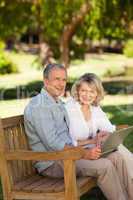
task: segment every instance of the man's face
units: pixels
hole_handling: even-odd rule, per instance
[[[64,94],[66,84],[67,76],[66,71],[63,69],[57,68],[55,68],[50,71],[48,79],[45,78],[44,80],[44,84],[46,89],[53,98],[55,98],[55,99]]]

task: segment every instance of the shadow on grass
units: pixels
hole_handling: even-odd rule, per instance
[[[38,94],[40,91],[43,85],[43,82],[41,81],[34,81],[32,82],[31,82],[26,85],[20,85],[14,88],[10,88],[4,89],[6,88],[0,88],[0,100],[18,99],[20,99],[29,98],[34,96]]]
[[[103,194],[99,187],[96,187],[94,188],[90,191],[81,197],[80,200],[107,200]]]
[[[0,88],[0,100],[18,99],[30,98],[31,97],[37,95],[40,91],[43,85],[43,81],[39,81],[38,80],[30,82],[28,84],[24,85],[19,85],[13,88]],[[109,81],[111,82],[103,82],[103,87],[104,85],[105,91],[109,94],[133,94],[133,84],[125,81],[117,81],[113,82]],[[66,87],[66,91],[70,91],[71,87],[75,80],[69,80]]]
[[[2,191],[1,180],[0,182],[0,200],[3,200],[3,195]]]

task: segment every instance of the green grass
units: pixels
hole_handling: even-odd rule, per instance
[[[122,73],[127,62],[132,62],[133,59],[129,58],[127,58],[123,55],[115,54],[105,54],[99,55],[93,54],[89,54],[85,60],[76,60],[71,62],[70,67],[68,70],[69,79],[75,79],[80,76],[84,73],[88,72],[92,72],[102,77],[105,74],[109,71],[110,71],[115,74]],[[32,81],[38,80],[42,80],[42,70],[37,70],[34,63],[37,56],[23,53],[15,53],[9,52],[11,53],[7,53],[8,57],[18,66],[19,73],[17,74],[4,75],[0,75],[0,88],[10,88],[15,87],[21,85],[25,85]]]
[[[102,77],[110,68],[115,73],[122,72],[126,63],[131,60],[121,55],[112,54],[96,55],[91,54],[84,60],[76,60],[71,63],[71,67],[68,69],[69,79],[75,79],[81,75],[86,72],[92,72],[97,74]],[[1,82],[0,88],[4,88],[3,92],[8,88],[18,87],[20,85],[26,85],[30,82],[37,80],[42,80],[42,70],[38,70],[34,67],[32,65],[36,57],[33,55],[25,54],[9,53],[8,55],[13,61],[13,62],[17,64],[19,68],[19,73],[15,74],[0,76],[0,84]],[[118,95],[110,96],[112,95],[107,95],[102,103],[102,106],[104,110],[108,115],[111,121],[115,124],[126,124],[133,125],[133,95]],[[29,101],[29,99],[13,100],[0,101],[0,117],[6,117],[14,115],[18,115],[23,113],[24,108]],[[94,189],[90,194],[87,194],[80,199],[83,200],[102,200],[106,199],[101,195],[101,193],[98,189]],[[124,144],[133,152],[133,135],[129,135]],[[100,193],[100,198],[96,195]],[[0,186],[0,194],[2,190]],[[1,194],[0,196],[0,200],[2,199]]]
[[[15,74],[4,75],[0,75],[0,79],[1,85],[0,83],[0,88],[10,88],[15,87],[20,85],[24,85],[32,81],[37,80],[41,80],[42,78],[42,70],[37,70],[33,64],[36,57],[35,55],[26,54],[22,53],[16,54],[18,53],[8,53],[8,55],[13,62],[18,66],[19,73]]]
[[[124,55],[118,54],[103,54],[99,55],[95,54],[88,54],[87,58],[83,61],[80,60],[76,60],[71,63],[71,66],[69,70],[68,71],[69,77],[72,79],[74,79],[80,76],[84,73],[91,72],[95,73],[101,77],[109,71],[113,72],[111,73],[116,75],[124,72],[124,67],[129,59],[127,59]]]
[[[102,106],[106,108],[107,107],[111,107],[112,112],[116,112],[114,114],[115,115],[120,112],[120,114],[123,114],[121,115],[126,117],[125,118],[126,122],[128,119],[124,114],[125,113],[129,117],[133,115],[133,110],[131,106],[131,105],[133,102],[133,95],[106,95],[103,101],[102,102]],[[22,99],[8,100],[0,101],[0,116],[2,117],[6,117],[14,115],[17,115],[23,113],[24,108],[29,101],[28,97],[27,99]],[[111,112],[109,112],[107,113],[109,118],[112,119],[113,114]],[[115,122],[119,119],[115,119],[113,122],[117,123]],[[113,108],[118,108],[115,110],[113,110]],[[124,123],[124,118],[122,122]],[[125,105],[124,109],[123,106],[123,105]],[[106,111],[108,111],[107,109]]]
[[[29,101],[29,99],[19,99],[17,100],[8,100],[0,101],[0,116],[4,118],[5,117],[10,117],[10,116],[22,114],[24,110],[24,108]]]

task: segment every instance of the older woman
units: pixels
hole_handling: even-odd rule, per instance
[[[104,95],[104,90],[101,81],[95,74],[91,73],[87,73],[80,77],[75,83],[72,87],[72,92],[71,90],[72,97],[70,97],[66,103],[66,109],[68,113],[70,122],[70,134],[72,138],[74,146],[80,145],[90,147],[97,145],[97,137],[101,141],[106,139],[111,132],[115,131],[116,127],[112,125],[107,116],[103,111],[100,106],[100,101],[103,99]],[[129,152],[128,149],[121,144],[118,148],[119,153],[121,153],[126,162],[130,176],[133,180],[133,157],[132,153]]]

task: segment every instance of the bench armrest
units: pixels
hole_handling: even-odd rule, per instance
[[[78,160],[82,158],[83,158],[84,153],[84,149],[80,147],[72,147],[74,148],[69,148],[64,150],[52,152],[39,152],[27,151],[21,150],[9,151],[6,153],[5,153],[7,161],[8,160]]]
[[[128,125],[126,124],[120,124],[122,125],[117,125],[116,128],[118,130],[125,128],[128,128]]]

